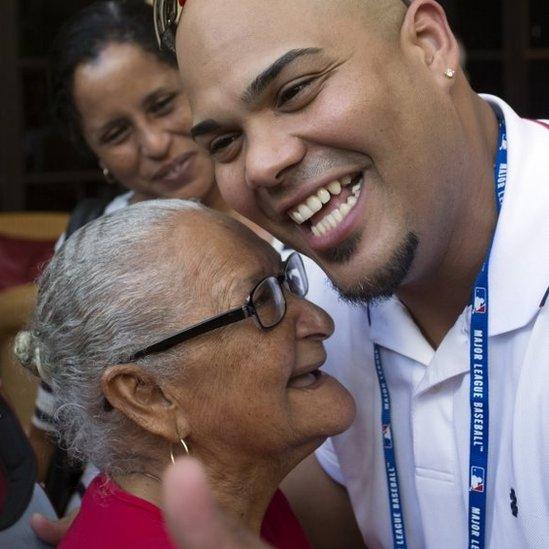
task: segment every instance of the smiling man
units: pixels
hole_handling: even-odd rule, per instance
[[[490,106],[471,92],[463,75],[445,76],[458,67],[459,48],[446,23],[443,11],[433,2],[417,4],[406,13],[401,1],[342,0],[327,2],[318,1],[272,2],[259,8],[256,2],[188,2],[181,21],[178,44],[184,79],[192,96],[195,125],[192,132],[197,142],[205,146],[216,160],[216,176],[225,197],[241,212],[318,261],[345,295],[357,300],[390,295],[398,288],[431,342],[438,343],[461,309],[482,261],[495,221],[492,180],[492,164],[497,136],[497,120]],[[424,294],[441,295],[447,306],[425,308]],[[466,248],[470,261],[456,272],[456,263]]]
[[[286,485],[316,545],[349,546],[326,533],[345,521],[347,493],[366,545],[376,547],[502,547],[539,546],[549,543],[549,484],[543,481],[544,456],[549,452],[549,432],[545,424],[549,386],[549,314],[544,299],[549,281],[549,159],[549,129],[542,123],[520,119],[500,98],[476,95],[459,69],[459,47],[440,6],[432,0],[415,0],[408,6],[399,0],[186,0],[175,42],[182,75],[193,107],[193,136],[214,158],[217,181],[226,200],[240,212],[320,264],[344,298],[360,305],[356,309],[335,300],[317,284],[316,298],[335,317],[337,330],[328,344],[329,368],[353,392],[359,408],[353,428],[321,447],[316,458],[331,480],[327,480],[316,461],[307,461]]]

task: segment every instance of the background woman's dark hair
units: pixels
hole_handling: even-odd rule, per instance
[[[177,64],[174,54],[158,48],[154,28],[152,7],[141,0],[102,0],[93,3],[80,11],[62,27],[53,44],[50,61],[50,90],[53,115],[56,121],[76,145],[87,148],[81,133],[80,117],[75,105],[73,93],[75,69],[81,64],[92,61],[98,57],[105,46],[111,43],[134,44],[156,56],[161,61],[176,68]]]

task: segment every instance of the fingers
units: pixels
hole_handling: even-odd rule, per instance
[[[223,526],[217,513],[211,492],[203,469],[195,460],[188,458],[179,460],[176,464],[169,469],[165,476],[163,484],[163,491],[167,521],[171,535],[181,549],[211,549],[224,547],[229,537],[223,533]]]
[[[242,527],[233,524],[221,511],[216,504],[203,467],[195,460],[191,458],[182,458],[169,468],[163,479],[163,497],[165,514],[170,533],[177,546],[181,549],[258,549],[268,547]]]
[[[51,520],[40,514],[34,514],[31,518],[30,524],[37,536],[43,541],[52,545],[58,545],[72,523],[79,510],[79,508],[60,520]]]
[[[57,545],[62,538],[66,530],[61,523],[63,519],[60,521],[53,521],[48,519],[42,515],[38,514],[34,514],[31,518],[30,524],[37,536],[43,541],[52,545]]]

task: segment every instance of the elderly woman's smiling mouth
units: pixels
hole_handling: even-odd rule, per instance
[[[288,388],[297,389],[315,389],[321,386],[326,379],[327,376],[320,370],[326,359],[326,353],[322,342],[320,348],[315,349],[315,355],[322,355],[315,360],[310,359],[303,365],[297,365],[291,374],[287,384]]]
[[[314,368],[314,369],[301,373],[298,372],[291,377],[288,383],[288,387],[300,389],[306,388],[309,389],[317,388],[320,384],[325,378],[322,373],[318,368]]]

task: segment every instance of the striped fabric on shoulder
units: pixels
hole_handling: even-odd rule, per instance
[[[54,398],[51,387],[42,381],[38,388],[37,397],[36,397],[34,414],[32,418],[32,424],[37,428],[49,432],[55,432],[54,407]]]

